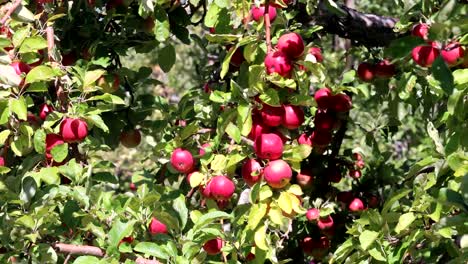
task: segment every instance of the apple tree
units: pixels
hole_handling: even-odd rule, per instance
[[[0,249],[0,263],[381,263],[465,263],[468,259],[468,160],[467,154],[468,87],[468,4],[459,0],[417,0],[409,1],[257,0],[253,1],[147,0],[0,0]]]

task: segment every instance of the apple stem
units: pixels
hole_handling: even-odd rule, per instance
[[[54,30],[52,26],[48,26],[46,29],[47,44],[48,50],[48,57],[49,61],[53,61],[53,55],[52,57],[53,49],[55,44],[54,37]]]
[[[264,21],[265,23],[266,41],[267,47],[267,53],[270,53],[272,49],[271,42],[271,31],[270,33],[271,24],[269,12],[269,0],[266,0],[265,3]]]
[[[16,0],[10,7],[6,13],[0,21],[1,26],[2,25],[6,24],[7,21],[10,17],[13,12],[18,8],[22,1],[23,0]]]

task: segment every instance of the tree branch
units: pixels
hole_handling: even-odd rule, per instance
[[[21,5],[22,0],[16,0],[10,7],[7,12],[4,16],[0,21],[0,25],[4,25],[10,17],[13,12]]]

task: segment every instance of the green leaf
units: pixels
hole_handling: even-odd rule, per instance
[[[366,230],[362,232],[359,237],[360,244],[363,249],[363,250],[367,250],[372,243],[376,240],[379,235],[379,233],[374,231],[368,230]]]
[[[157,6],[154,11],[155,23],[155,25],[153,29],[156,39],[160,42],[164,42],[169,38],[170,34],[170,26],[168,16],[166,12],[161,6]]]
[[[451,95],[454,87],[454,78],[451,71],[450,70],[446,64],[441,56],[438,56],[432,65],[431,69],[433,76],[440,84],[440,86],[446,94]]]
[[[54,146],[51,150],[51,154],[53,158],[56,162],[62,162],[68,155],[68,144],[66,143],[62,144],[61,144]]]
[[[216,90],[211,93],[209,99],[214,102],[219,103],[226,103],[230,101],[231,99],[231,93],[229,92],[224,92]]]
[[[47,48],[47,42],[43,37],[39,36],[34,36],[32,37],[26,38],[23,42],[19,50],[19,53],[38,52],[36,51],[41,50]]]
[[[193,228],[194,230],[198,230],[214,222],[215,221],[223,219],[229,219],[233,217],[231,215],[221,211],[212,211],[199,217],[195,224]]]
[[[188,210],[185,203],[185,197],[184,195],[180,195],[178,198],[173,201],[172,207],[178,214],[179,219],[181,222],[181,228],[182,230],[185,226],[187,222],[188,218]]]
[[[28,176],[24,178],[23,179],[22,181],[21,192],[19,196],[19,197],[23,202],[28,203],[30,202],[35,195],[38,188],[38,185],[34,178]]]
[[[414,47],[424,44],[424,40],[418,37],[412,36],[408,36],[406,37],[398,38],[391,42],[387,49],[385,51],[385,57],[390,57],[396,59],[405,57],[410,54],[410,53]]]
[[[208,27],[213,27],[215,26],[217,21],[218,21],[220,10],[221,12],[221,8],[213,2],[209,7],[205,17],[204,20],[204,24]]]
[[[413,212],[409,212],[400,216],[399,221],[396,227],[395,228],[395,232],[398,234],[402,231],[409,227],[411,224],[416,218],[415,214]]]
[[[169,44],[167,44],[164,48],[160,49],[158,55],[158,63],[161,68],[165,73],[169,72],[175,63],[176,59],[176,51],[173,45]]]
[[[268,247],[266,239],[266,226],[264,225],[257,229],[254,235],[255,246],[263,250],[268,250]]]
[[[239,128],[232,123],[230,122],[226,128],[226,132],[235,142],[239,144],[241,140],[241,134]]]
[[[247,228],[252,229],[250,230],[255,230],[262,220],[266,215],[267,211],[267,204],[261,203],[259,204],[254,204],[251,208],[249,213],[248,220]]]
[[[90,256],[80,256],[72,263],[75,264],[94,264],[99,263],[100,259],[96,258],[98,257]]]
[[[87,115],[85,118],[87,122],[88,122],[94,125],[102,130],[107,133],[109,132],[109,128],[107,126],[104,122],[100,115]]]
[[[402,190],[398,190],[391,198],[387,199],[387,200],[383,206],[382,212],[381,214],[384,220],[388,211],[395,202],[411,193],[413,191],[410,189],[400,189]]]
[[[11,133],[11,131],[9,130],[4,130],[0,132],[0,146],[6,145],[5,144],[5,143]]]
[[[26,121],[27,119],[27,106],[25,98],[22,95],[21,97],[17,99],[15,98],[11,98],[9,102],[11,102],[10,103],[9,107],[12,112],[16,114],[19,119],[22,120]]]
[[[100,95],[98,95],[94,96],[86,100],[91,101],[97,101],[101,100],[110,103],[114,105],[125,105],[125,103],[123,99],[118,96],[112,94],[107,93]]]
[[[342,79],[341,84],[345,84],[353,82],[355,80],[356,72],[355,70],[350,70],[343,74],[343,78]]]
[[[51,67],[43,65],[41,65],[34,68],[27,74],[26,79],[26,83],[32,83],[42,81],[48,81],[53,79],[56,75],[54,71]]]
[[[379,261],[380,261],[384,262],[388,260],[383,256],[383,255],[381,251],[380,252],[377,248],[373,248],[368,251],[369,255],[370,255],[375,259]]]
[[[237,118],[237,125],[240,129],[242,137],[243,136],[248,136],[252,128],[252,110],[249,104],[244,104],[240,103],[237,108],[238,115]]]
[[[109,244],[109,248],[116,248],[120,241],[121,240],[125,237],[130,236],[133,231],[133,227],[135,223],[135,221],[131,221],[124,223],[119,220],[117,220],[112,226],[111,230],[109,232],[108,238]]]
[[[96,81],[102,76],[106,73],[106,71],[101,69],[96,69],[98,70],[88,71],[85,74],[85,76],[83,82],[83,91],[92,91],[94,90],[93,87]]]
[[[37,129],[34,135],[34,147],[36,151],[36,152],[41,154],[45,153],[46,147],[46,134],[44,130],[42,129]]]
[[[269,88],[262,94],[259,97],[263,102],[271,106],[279,107],[281,106],[280,99],[278,93],[275,89],[271,88]]]
[[[143,253],[148,255],[153,256],[159,259],[169,259],[170,256],[169,256],[161,246],[155,243],[147,242],[139,242],[134,248],[135,251]]]
[[[31,84],[27,87],[27,91],[30,92],[46,92],[48,91],[48,87],[46,83],[47,82],[36,82]]]
[[[235,46],[230,48],[222,63],[221,73],[220,74],[220,78],[222,78],[223,79],[227,73],[230,67],[230,62],[233,55],[238,48],[238,45]]]
[[[432,122],[429,121],[427,125],[427,131],[429,135],[433,141],[436,147],[437,152],[443,155],[445,154],[445,150],[441,140],[439,136],[439,134],[437,130],[434,126]]]
[[[1,65],[0,63],[0,83],[10,86],[14,87],[18,87],[20,84],[22,80],[21,76],[17,75],[15,70],[12,66],[8,65]]]
[[[468,83],[468,69],[457,69],[459,70],[455,70],[452,74],[454,79],[454,84],[458,86],[467,85]]]
[[[292,203],[291,198],[289,193],[285,192],[281,192],[281,193],[278,199],[278,204],[281,209],[281,210],[287,214],[291,214],[292,212]]]
[[[458,207],[466,212],[468,212],[468,206],[464,202],[463,196],[459,193],[447,188],[441,188],[439,191],[438,197],[438,201],[439,201],[446,204],[451,205]]]
[[[83,167],[78,163],[77,163],[75,159],[72,159],[64,165],[60,166],[59,169],[59,173],[63,175],[67,178],[71,180],[73,182],[79,183],[83,174]]]
[[[22,22],[31,23],[35,21],[35,17],[33,13],[27,8],[24,6],[20,4],[14,11],[12,14],[12,18],[15,20]]]
[[[353,238],[349,238],[336,249],[332,259],[330,262],[331,263],[343,263],[344,261],[347,257],[354,249],[353,242]]]
[[[47,184],[52,185],[56,185],[60,184],[60,178],[58,172],[58,168],[56,167],[44,167],[46,168],[42,168],[39,172],[33,172],[29,174],[39,183],[44,182]]]

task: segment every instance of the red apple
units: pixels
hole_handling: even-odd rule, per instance
[[[131,129],[129,130],[123,130],[120,135],[120,143],[124,146],[128,148],[134,148],[138,146],[140,144],[141,140],[141,134],[139,130],[137,129]]]
[[[319,108],[323,109],[327,109],[329,106],[330,100],[332,96],[332,93],[330,89],[328,88],[322,88],[315,92],[314,98]]]
[[[137,189],[136,185],[134,184],[136,183],[131,182],[129,185],[130,190],[132,191],[136,191]]]
[[[359,160],[357,161],[362,160],[362,155],[358,153],[353,153],[353,159],[355,160]]]
[[[360,170],[353,170],[355,169],[349,171],[350,178],[351,177],[355,179],[357,179],[361,177],[362,175]]]
[[[441,50],[441,55],[445,62],[450,66],[452,66],[456,65],[463,59],[464,55],[464,50],[462,46],[458,43],[457,42],[453,42],[445,46],[445,48]]]
[[[213,198],[211,194],[211,180],[209,180],[206,184],[205,186],[201,186],[199,187],[199,191],[200,191],[203,197],[208,198]]]
[[[395,65],[391,63],[387,60],[380,60],[375,66],[375,74],[377,77],[384,78],[389,78],[395,75],[396,71]]]
[[[276,52],[272,52],[268,53],[265,59],[264,63],[266,68],[267,74],[272,74],[276,72],[277,73],[281,76],[284,77],[289,78],[291,74],[291,72],[293,68],[292,63],[288,57],[283,52],[279,51],[274,51]]]
[[[120,239],[119,245],[122,243],[129,243],[129,244],[133,243],[134,239],[134,237],[132,236],[126,236],[128,237],[124,237],[121,241]]]
[[[241,174],[244,180],[247,184],[247,185],[252,186],[256,183],[261,180],[263,171],[263,168],[261,164],[255,159],[247,159],[249,160],[245,161],[242,167]]]
[[[317,62],[323,62],[323,58],[321,50],[319,47],[311,47],[308,52],[316,58]]]
[[[12,34],[10,28],[7,26],[0,26],[0,35],[5,37],[6,38],[10,39],[12,36]]]
[[[301,144],[305,144],[311,146],[312,146],[312,142],[311,137],[304,133],[300,135],[298,139],[298,143]]]
[[[364,62],[358,65],[357,73],[359,77],[362,81],[369,82],[373,80],[376,74],[375,72],[375,68],[373,64],[366,62]]]
[[[252,127],[249,136],[250,139],[255,140],[257,136],[258,136],[265,133],[269,133],[271,130],[271,128],[265,124],[263,122],[261,117],[257,115],[254,115],[252,118]]]
[[[282,107],[276,107],[265,104],[263,104],[263,106],[261,110],[260,111],[263,123],[264,124],[268,126],[273,127],[279,126],[282,122],[282,118],[284,115],[284,108]]]
[[[254,147],[257,156],[262,159],[268,159],[273,160],[278,159],[282,156],[283,150],[283,142],[281,138],[277,135],[272,133],[262,134],[256,138]]]
[[[163,234],[167,234],[168,232],[167,227],[164,223],[160,222],[157,218],[153,217],[148,227],[149,233],[152,235]]]
[[[212,90],[211,89],[209,85],[209,83],[205,83],[203,87],[203,91],[206,93],[211,93]]]
[[[245,60],[244,55],[243,57],[243,52],[241,47],[240,47],[236,49],[233,54],[230,61],[230,64],[236,67],[240,67],[240,66]],[[233,47],[229,49],[233,49],[235,47]]]
[[[285,187],[289,182],[292,176],[292,172],[291,168],[288,163],[282,160],[273,160],[275,161],[270,161],[264,170],[264,177],[267,184],[273,188],[277,188],[277,189]]]
[[[314,221],[318,219],[320,215],[319,215],[320,213],[318,209],[314,208],[310,208],[306,213],[306,217],[308,220],[309,221]]]
[[[305,237],[301,242],[300,244],[303,251],[306,255],[311,255],[313,250],[315,246],[315,244],[312,238],[310,237]]]
[[[313,175],[312,170],[308,169],[301,169],[301,171],[297,174],[296,179],[298,185],[300,185],[302,189],[309,189],[311,186],[312,188],[314,178]]]
[[[208,255],[216,255],[220,253],[224,243],[222,239],[220,238],[215,238],[217,239],[212,239],[208,241],[203,245],[203,249],[205,250]]]
[[[206,153],[206,149],[211,147],[211,144],[209,143],[204,143],[204,145],[203,143],[199,149],[199,156],[201,157],[205,155]]]
[[[88,127],[87,123],[83,120],[78,118],[65,118],[62,122],[60,126],[60,132],[62,137],[65,142],[70,143],[80,142],[82,141],[87,137],[88,133]]]
[[[419,46],[415,47],[412,51],[412,57],[415,62],[419,65],[423,67],[430,67],[434,61],[439,55],[439,51],[438,49],[431,46]]]
[[[331,166],[333,167],[328,168],[327,173],[327,178],[332,182],[337,183],[341,181],[342,177],[340,170],[335,166]]]
[[[358,198],[354,198],[351,202],[348,207],[349,210],[355,212],[361,211],[365,209],[363,202]]]
[[[287,55],[289,58],[294,59],[299,57],[303,54],[304,50],[304,43],[302,37],[298,34],[293,32],[291,33],[284,34],[278,39],[277,48],[277,49]]]
[[[337,201],[340,202],[347,204],[351,202],[353,198],[353,193],[350,191],[342,191],[344,192],[339,192],[337,195]]]
[[[296,129],[301,126],[305,119],[304,116],[304,112],[300,106],[290,105],[283,105],[283,110],[284,108],[283,114],[281,120],[283,126],[291,130]]]
[[[211,195],[214,199],[222,201],[225,200],[229,200],[232,196],[235,190],[235,186],[232,180],[225,176],[216,176],[211,179],[210,184],[210,191]]]
[[[352,107],[352,103],[351,98],[347,95],[343,93],[339,93],[341,94],[337,94],[331,97],[330,103],[330,107],[333,111],[338,112],[348,112]]]
[[[47,116],[48,115],[54,111],[54,108],[50,105],[46,104],[42,104],[44,105],[41,105],[40,109],[39,116],[42,120],[45,120]]]
[[[365,164],[363,160],[359,160],[355,162],[356,167],[360,168],[360,169],[364,168]]]
[[[51,151],[53,148],[54,147],[61,144],[64,144],[65,142],[61,136],[57,134],[47,134],[46,137],[46,156],[47,160],[52,160],[53,157],[52,156]]]
[[[23,62],[19,61],[13,61],[11,64],[12,67],[14,68],[17,75],[21,75],[23,73],[28,74],[31,69],[31,67],[27,64]]]
[[[373,195],[370,195],[372,196],[368,197],[367,201],[368,207],[373,208],[377,208],[379,205],[379,198],[377,196]]]
[[[2,156],[0,156],[0,167],[5,166],[5,158]]]
[[[250,252],[249,253],[246,257],[245,260],[249,262],[254,260],[255,258],[255,254],[254,254]]]
[[[329,215],[325,217],[320,217],[317,223],[317,226],[322,230],[328,229],[333,227],[334,223],[333,218],[332,219],[331,215]]]
[[[188,173],[192,171],[193,169],[194,164],[194,160],[192,154],[188,151],[181,148],[178,148],[173,151],[170,161],[174,169],[181,173]]]
[[[254,20],[258,22],[264,17],[265,9],[265,8],[263,5],[259,7],[255,6],[254,5],[251,9],[251,13],[253,20]],[[270,22],[273,23],[273,22],[276,18],[277,14],[276,9],[270,5],[268,10],[269,12]]]
[[[120,83],[120,80],[118,75],[116,74],[112,74],[114,75],[104,75],[99,78],[97,82],[97,85],[103,89],[101,90],[105,93],[113,93],[117,91],[119,87]]]
[[[429,30],[429,26],[428,25],[424,23],[420,23],[413,27],[412,31],[412,35],[423,39],[426,40],[428,37]]]
[[[321,130],[317,130],[313,132],[311,137],[312,143],[314,147],[324,147],[328,145],[332,140],[332,135],[331,131]]]
[[[334,128],[335,122],[335,117],[331,114],[327,112],[321,111],[320,110],[316,112],[314,119],[315,128],[316,130],[325,131],[330,131]]]

